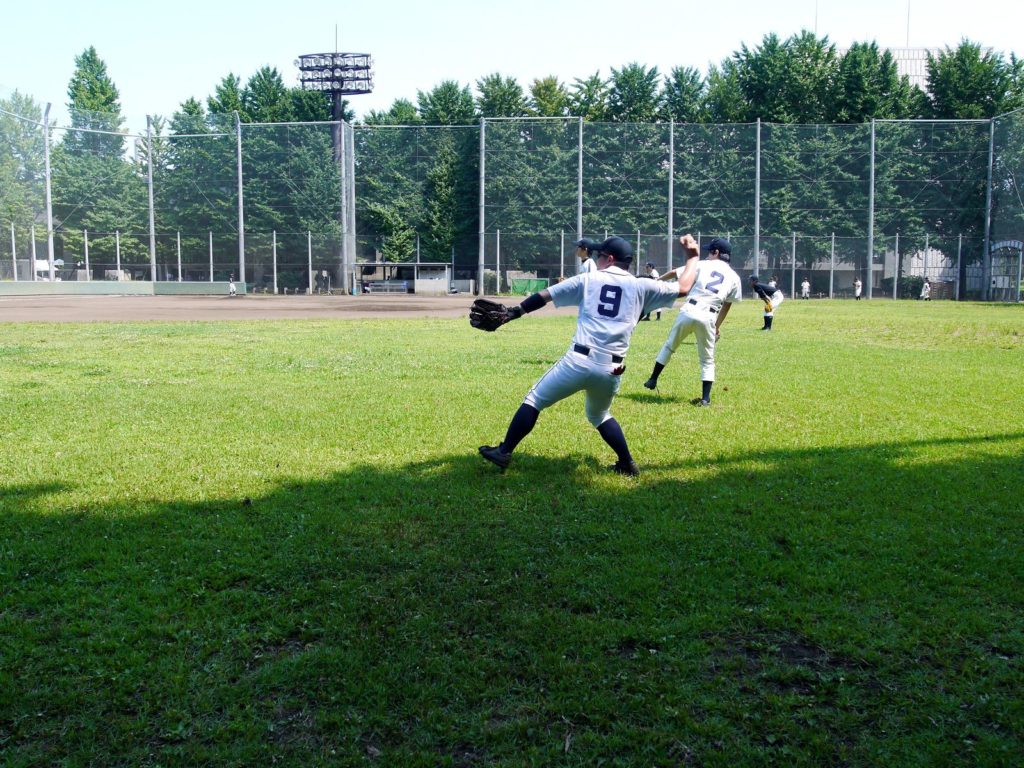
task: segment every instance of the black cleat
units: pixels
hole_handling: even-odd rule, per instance
[[[623,463],[622,461],[617,461],[611,468],[615,473],[630,477],[637,477],[640,475],[640,471],[635,461],[632,460],[627,463]]]
[[[712,403],[708,400],[705,400],[701,398],[695,398],[690,401],[691,405],[698,407],[710,407]]]
[[[636,462],[631,460],[629,463],[625,464],[623,462],[619,461],[611,465],[611,471],[616,474],[625,475],[628,477],[640,477],[640,467],[638,467]]]
[[[657,386],[657,380],[653,377],[645,381],[643,385],[646,388],[650,390],[655,390]]]
[[[511,460],[512,454],[502,450],[500,446],[480,446],[478,450],[481,456],[499,467],[503,472],[509,465]]]

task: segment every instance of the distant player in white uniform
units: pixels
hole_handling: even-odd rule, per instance
[[[633,256],[631,245],[620,237],[610,237],[596,247],[596,271],[580,274],[532,295],[509,311],[513,320],[553,302],[558,307],[578,305],[578,321],[573,341],[565,355],[534,384],[511,421],[504,440],[498,446],[480,446],[479,451],[482,456],[504,470],[509,465],[514,449],[532,430],[542,410],[580,391],[586,391],[585,410],[587,418],[616,454],[617,460],[611,469],[620,474],[636,476],[639,472],[621,428],[610,412],[611,403],[619,388],[632,332],[643,314],[672,305],[675,299],[687,294],[694,282],[699,255],[697,243],[689,234],[679,239],[690,258],[674,283],[638,279],[627,271]]]
[[[801,298],[810,300],[811,290],[811,286],[809,281],[805,278],[801,284]]]
[[[649,389],[655,389],[661,373],[682,341],[691,333],[695,334],[698,356],[701,368],[702,396],[691,401],[696,406],[710,406],[711,392],[715,376],[714,352],[721,326],[727,316],[732,303],[742,300],[742,287],[740,279],[730,265],[731,244],[723,238],[713,238],[706,247],[709,253],[708,259],[698,262],[693,284],[667,339],[657,357],[651,376],[643,385]],[[674,277],[674,270],[666,273],[666,278]]]
[[[645,265],[645,274],[640,276],[650,279],[658,280],[660,278],[660,274],[657,270],[654,262],[648,261]],[[651,317],[650,313],[641,316],[641,321],[650,321]],[[655,313],[657,321],[660,321],[662,312],[658,309]]]
[[[858,278],[853,282],[854,293],[855,299],[859,301],[861,297],[862,291],[862,281]]]
[[[583,238],[576,243],[576,251],[577,255],[580,259],[577,274],[582,274],[588,272],[596,272],[598,268],[593,257],[593,254],[599,243],[589,239]]]

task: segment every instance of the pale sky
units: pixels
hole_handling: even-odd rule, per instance
[[[744,44],[754,47],[771,31],[785,38],[805,28],[826,36],[842,49],[854,42],[875,40],[881,47],[954,47],[965,37],[1001,53],[1023,55],[1024,3],[1014,0],[813,0],[704,0],[697,2],[662,0],[436,0],[432,2],[393,0],[270,2],[263,0],[183,0],[146,4],[111,0],[34,2],[14,0],[3,13],[5,31],[0,49],[0,96],[16,89],[52,106],[57,122],[66,122],[67,86],[73,72],[75,56],[92,44],[120,91],[122,111],[132,129],[142,129],[147,113],[169,116],[190,96],[204,100],[228,72],[241,76],[243,83],[262,65],[277,67],[287,85],[297,85],[297,55],[334,50],[337,24],[339,51],[369,53],[373,57],[374,93],[349,99],[359,117],[371,109],[386,110],[397,97],[416,101],[417,90],[427,90],[449,78],[475,89],[476,80],[493,72],[515,77],[526,90],[533,79],[555,74],[565,84],[636,61],[667,74],[674,66],[690,66],[704,72]]]

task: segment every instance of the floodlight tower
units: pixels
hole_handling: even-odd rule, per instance
[[[341,223],[342,227],[341,278],[343,289],[347,294],[350,290],[350,268],[354,260],[355,225],[354,214],[349,217],[349,209],[354,208],[350,195],[354,195],[354,186],[351,182],[352,170],[349,158],[354,159],[352,147],[346,148],[343,133],[343,97],[349,95],[370,94],[373,88],[370,54],[329,52],[323,53],[302,54],[295,62],[300,71],[299,80],[302,89],[330,94],[332,102],[332,137],[335,160],[341,168],[348,167],[348,173],[342,173]]]

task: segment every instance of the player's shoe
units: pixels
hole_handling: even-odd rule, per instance
[[[480,446],[478,450],[481,456],[499,467],[504,471],[509,465],[511,460],[512,454],[502,450],[500,446]]]
[[[643,385],[646,388],[650,390],[655,390],[657,386],[657,380],[653,377],[645,381]]]
[[[626,476],[633,477],[637,477],[641,474],[639,468],[635,461],[631,460],[627,463],[623,463],[622,461],[617,461],[611,468],[615,473]]]
[[[710,401],[699,398],[695,398],[690,401],[691,405],[702,408],[711,406]]]

